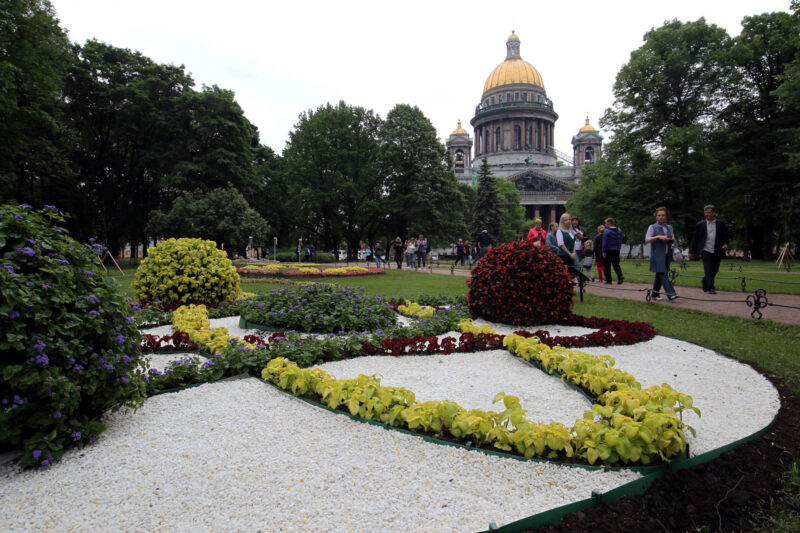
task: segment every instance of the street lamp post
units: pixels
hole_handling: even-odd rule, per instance
[[[273,241],[273,255],[272,259],[275,260],[276,260],[276,254],[277,240],[278,242],[277,236],[274,236]]]
[[[745,193],[744,196],[745,216],[746,220],[745,225],[744,259],[745,263],[750,260],[749,240],[749,222],[750,217],[749,212],[751,200],[751,196],[750,193]]]

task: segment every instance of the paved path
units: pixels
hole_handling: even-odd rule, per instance
[[[753,295],[753,292],[718,291],[716,295],[705,294],[700,288],[677,286],[676,288],[679,298],[673,302],[650,302],[654,305],[661,305],[692,309],[733,316],[751,318],[752,307],[747,306],[746,302],[748,295]],[[794,294],[768,293],[766,297],[769,304],[775,304],[793,306],[795,309],[770,305],[760,309],[763,318],[789,324],[800,325],[800,295]],[[646,302],[647,289],[652,288],[652,283],[640,283],[626,281],[621,285],[607,285],[596,282],[586,284],[586,293]],[[451,274],[450,268],[419,269],[423,272],[445,274]],[[465,269],[455,269],[451,275],[468,276],[470,272]]]

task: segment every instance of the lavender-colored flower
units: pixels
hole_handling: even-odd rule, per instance
[[[37,340],[33,347],[37,352],[42,353],[46,345],[42,340]]]
[[[37,241],[33,240],[35,239],[26,238],[26,242],[27,242],[32,245],[35,245]]]
[[[49,357],[45,354],[41,354],[37,356],[36,355],[35,361],[36,363],[44,366],[48,366],[49,362]]]
[[[121,382],[126,384],[129,383],[129,379],[128,378],[123,376],[120,379]]]
[[[92,276],[93,274],[93,272],[88,270],[83,270],[82,273],[88,276]]]
[[[133,317],[127,316],[122,317],[124,318],[127,323],[131,323],[134,322],[135,319]]]
[[[73,369],[79,373],[82,373],[84,369],[84,367],[83,366],[78,364],[73,367]]]
[[[214,361],[212,360],[208,360],[204,362],[203,367],[208,368],[214,366]]]
[[[73,432],[71,435],[72,440],[75,442],[79,441],[81,438],[81,432]]]
[[[89,310],[89,315],[101,316],[99,312],[95,310],[91,310],[90,312]]]
[[[24,218],[23,216],[19,215],[15,215],[13,216],[14,220],[23,220]]]
[[[61,418],[62,415],[60,411],[58,410],[57,410],[53,413],[52,417],[56,419]]]
[[[34,460],[38,460],[41,455],[41,450],[36,449],[32,451],[32,455]]]
[[[124,336],[122,334],[118,334],[116,337],[116,344],[119,345],[123,344],[125,339],[124,340]]]
[[[64,259],[57,259],[57,263],[58,261],[59,263],[68,265],[71,263],[68,260]]]
[[[19,207],[25,209],[30,209],[32,206],[28,204],[20,204]]]
[[[94,304],[100,303],[100,300],[94,295],[91,294],[86,296],[85,295],[84,299]]]
[[[10,265],[4,265],[3,267],[9,274],[13,274],[15,273],[14,268]]]
[[[53,287],[50,285],[45,283],[43,284],[42,285],[42,289],[50,289]]]
[[[35,255],[35,251],[28,247],[24,247],[22,248],[16,248],[16,251],[25,255],[29,256],[33,256]]]
[[[51,229],[52,230],[60,234],[64,233],[63,232],[62,230],[55,226],[52,226]]]
[[[162,372],[155,368],[150,368],[148,372],[154,375],[158,375],[162,374]]]
[[[44,207],[46,209],[53,210],[57,210],[56,206],[48,204],[45,204]]]
[[[121,357],[122,361],[127,363],[131,361],[131,358],[127,355],[122,355]]]

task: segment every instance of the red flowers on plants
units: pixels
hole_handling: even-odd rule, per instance
[[[572,285],[566,267],[560,259],[546,248],[542,249],[527,241],[516,241],[511,243],[491,248],[487,254],[473,269],[469,285],[468,306],[473,316],[507,324],[527,326],[542,324],[562,323],[570,317],[573,304]]]

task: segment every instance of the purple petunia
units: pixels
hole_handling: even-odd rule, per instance
[[[72,440],[75,442],[79,441],[81,438],[81,432],[73,432],[71,435]]]
[[[10,265],[4,265],[3,268],[10,274],[14,274],[14,268]]]
[[[53,210],[57,210],[56,206],[48,204],[45,204],[44,207],[46,209]]]
[[[28,247],[24,247],[22,248],[16,248],[16,251],[25,255],[29,256],[33,256],[35,255],[35,251]]]
[[[129,383],[129,379],[126,377],[121,377],[120,380],[121,382],[126,384]]]
[[[42,353],[46,345],[42,340],[37,340],[37,341],[33,346],[34,349],[40,353]]]
[[[32,451],[32,455],[34,459],[34,460],[38,460],[41,455],[41,450],[36,449]]]
[[[42,289],[50,289],[53,287],[50,285],[45,283],[43,284],[42,285]]]
[[[99,312],[95,310],[91,310],[90,312],[89,310],[89,315],[101,316]]]
[[[82,273],[88,276],[92,276],[93,274],[93,272],[88,270],[83,270]]]
[[[117,344],[120,345],[124,343],[124,337],[122,334],[118,334],[115,339]]]
[[[36,356],[35,361],[36,363],[41,365],[46,366],[49,364],[49,359],[47,355],[45,354],[41,354]]]
[[[59,263],[68,265],[71,263],[68,260],[64,259],[58,259],[57,262],[59,262]]]
[[[19,207],[25,209],[30,209],[32,206],[28,204],[20,204]]]
[[[100,303],[100,299],[95,296],[91,294],[86,296],[85,295],[84,299],[94,304]]]

